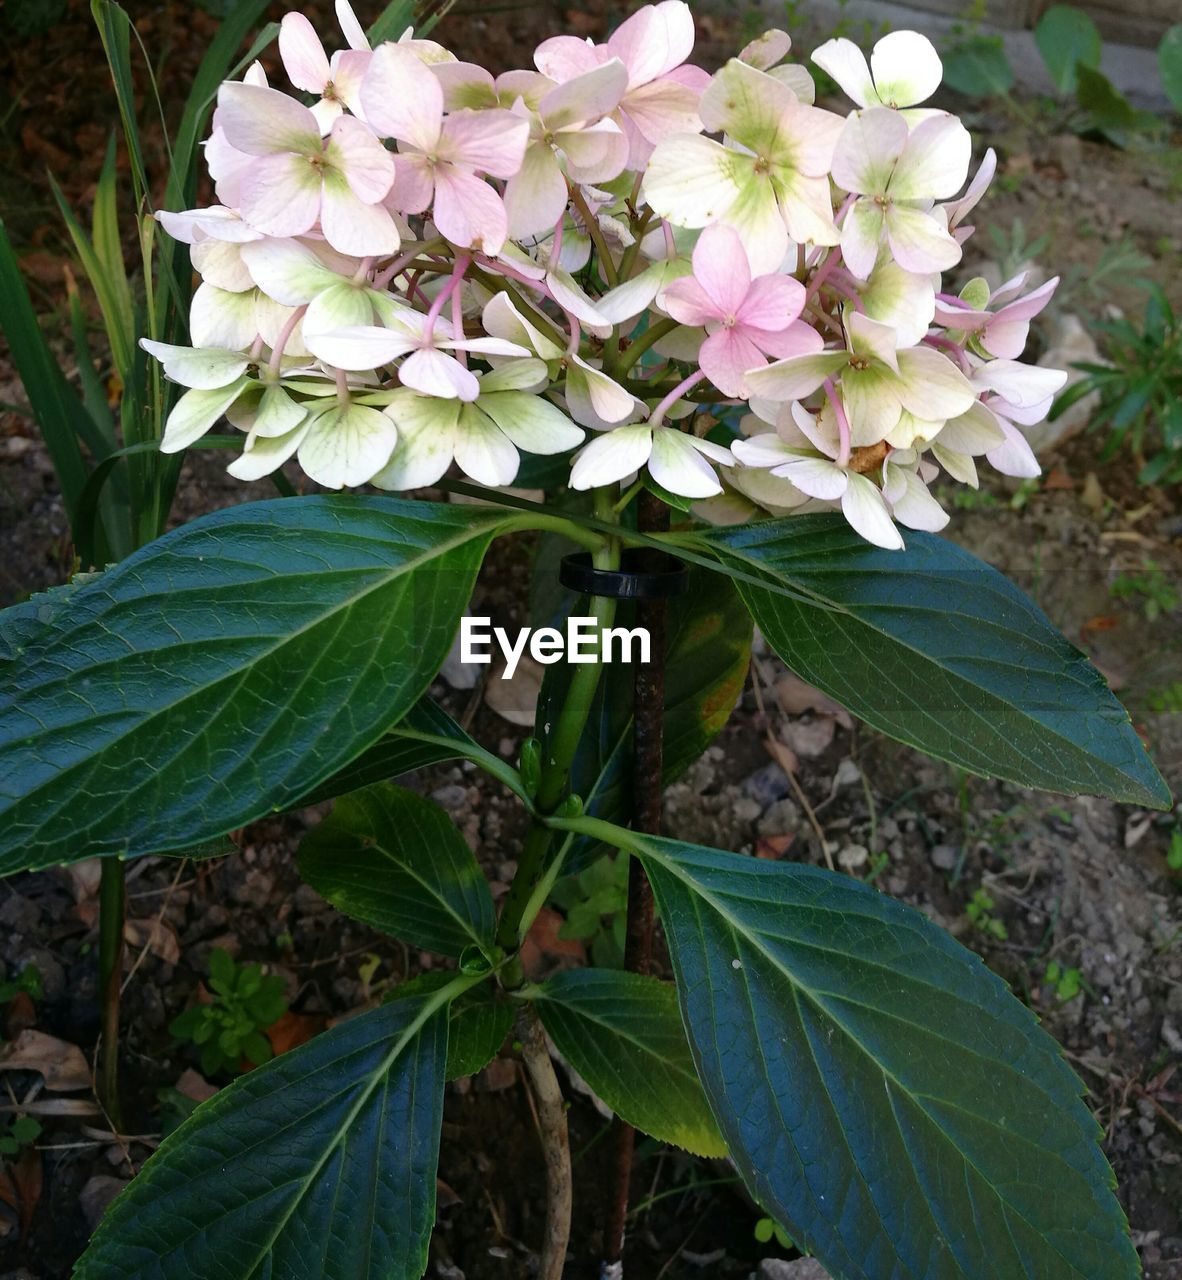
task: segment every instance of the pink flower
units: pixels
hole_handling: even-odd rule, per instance
[[[993,305],[1001,304],[997,310],[975,309],[961,300],[941,295],[936,300],[935,321],[945,328],[974,334],[982,349],[992,356],[1012,360],[1019,359],[1026,345],[1030,323],[1048,304],[1060,280],[1056,276],[1024,297],[1016,297],[1028,274],[1024,272],[1001,286],[990,295],[989,302]]]
[[[770,274],[752,278],[748,258],[738,234],[726,224],[716,224],[703,231],[693,252],[693,276],[676,279],[665,288],[664,309],[682,324],[706,328],[708,336],[699,350],[698,363],[711,382],[728,397],[748,396],[745,372],[766,364],[765,356],[780,358],[820,351],[824,343],[814,329],[798,321],[806,297],[802,284],[786,275]]]
[[[366,125],[355,118],[342,116],[333,123],[326,145],[322,141],[319,122],[310,110],[281,92],[256,85],[228,82],[220,87],[215,121],[230,148],[254,161],[238,178],[239,212],[251,226],[272,236],[302,236],[319,222],[326,241],[340,252],[362,256],[396,251],[401,239],[390,212],[380,204],[394,180],[394,160]]]
[[[478,174],[507,179],[519,172],[529,138],[529,122],[505,110],[458,110],[444,116],[444,91],[437,77],[408,48],[388,43],[375,51],[360,93],[367,121],[379,135],[395,138],[400,144],[396,182],[391,199],[400,212],[421,213],[433,205],[434,225],[451,243],[493,255],[499,253],[507,237],[507,216],[503,200]]]
[[[561,83],[579,76],[616,57],[628,71],[627,87],[614,117],[629,139],[628,169],[642,169],[656,144],[671,133],[700,131],[697,103],[710,78],[699,68],[683,65],[692,51],[695,34],[691,8],[681,0],[663,0],[660,4],[644,6],[619,26],[603,46],[571,36],[558,36],[542,42],[535,52],[535,64],[542,73]]]
[[[346,107],[356,115],[360,115],[360,86],[372,55],[367,48],[338,51],[329,59],[311,23],[304,15],[292,12],[285,15],[280,25],[279,50],[288,78],[295,87],[317,95],[319,100],[310,107],[320,126],[321,132],[327,134]]]

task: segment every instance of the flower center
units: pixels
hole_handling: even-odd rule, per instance
[[[760,155],[755,158],[754,171],[757,175],[765,176],[770,172],[771,164],[770,159],[765,155]]]
[[[865,372],[871,368],[871,362],[867,357],[860,355],[852,355],[849,360],[849,364],[852,369],[859,372]]]

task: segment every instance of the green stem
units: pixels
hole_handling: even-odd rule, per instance
[[[542,763],[536,802],[537,814],[552,814],[565,796],[574,757],[588,721],[600,677],[601,663],[597,661],[577,665]],[[495,942],[510,953],[515,950],[541,904],[538,893],[555,835],[545,821],[535,815],[529,828],[515,875],[503,905]],[[591,551],[594,565],[603,569],[618,569],[620,560],[620,542],[610,536]],[[603,597],[593,597],[590,609],[600,632],[612,625],[615,616],[616,600]],[[595,490],[595,516],[606,522],[613,522],[614,487]],[[520,962],[514,957],[502,971],[502,982],[509,990],[522,983]]]
[[[652,324],[627,347],[617,363],[617,371],[626,372],[632,368],[643,354],[664,337],[679,327],[679,322],[669,317]]]
[[[118,1055],[126,899],[125,866],[120,859],[110,857],[102,859],[100,886],[99,946],[100,996],[103,1014],[102,1052],[99,1070],[99,1093],[112,1126],[121,1126],[121,1111],[118,1090]]]

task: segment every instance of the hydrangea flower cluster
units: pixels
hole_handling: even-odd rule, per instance
[[[201,282],[191,306],[191,349],[144,341],[170,378],[188,388],[169,419],[163,449],[181,451],[225,418],[245,436],[230,473],[256,480],[294,456],[310,478],[329,489],[369,484],[394,491],[433,485],[454,466],[484,486],[512,485],[523,455],[571,455],[570,487],[595,489],[646,474],[669,494],[700,501],[704,517],[725,520],[838,506],[863,537],[883,547],[903,546],[897,525],[936,531],[948,518],[928,489],[938,473],[976,487],[978,457],[1010,476],[1039,472],[1021,429],[1043,417],[1066,375],[1020,362],[1031,320],[1048,303],[1056,281],[1024,294],[1023,276],[992,291],[981,278],[947,293],[941,275],[959,267],[970,214],[988,187],[997,161],[990,150],[967,188],[971,137],[953,114],[925,107],[943,72],[931,42],[912,31],[887,34],[867,60],[850,40],[830,40],[812,55],[855,104],[846,116],[814,105],[814,81],[782,31],[768,31],[712,76],[690,64],[695,24],[684,0],[665,0],[637,11],[603,44],[559,35],[536,48],[533,67],[494,76],[411,34],[372,50],[346,0],[336,7],[347,48],[328,56],[306,17],[284,18],[278,48],[291,91],[270,86],[260,64],[221,88],[205,153],[219,203],[209,208],[157,215],[168,232],[189,244]]]

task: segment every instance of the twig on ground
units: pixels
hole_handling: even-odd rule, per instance
[[[565,1102],[536,1012],[526,1004],[517,1018],[517,1033],[522,1045],[521,1054],[529,1087],[535,1104],[546,1169],[547,1191],[546,1232],[539,1265],[538,1280],[562,1280],[571,1228],[572,1198],[571,1162]]]

